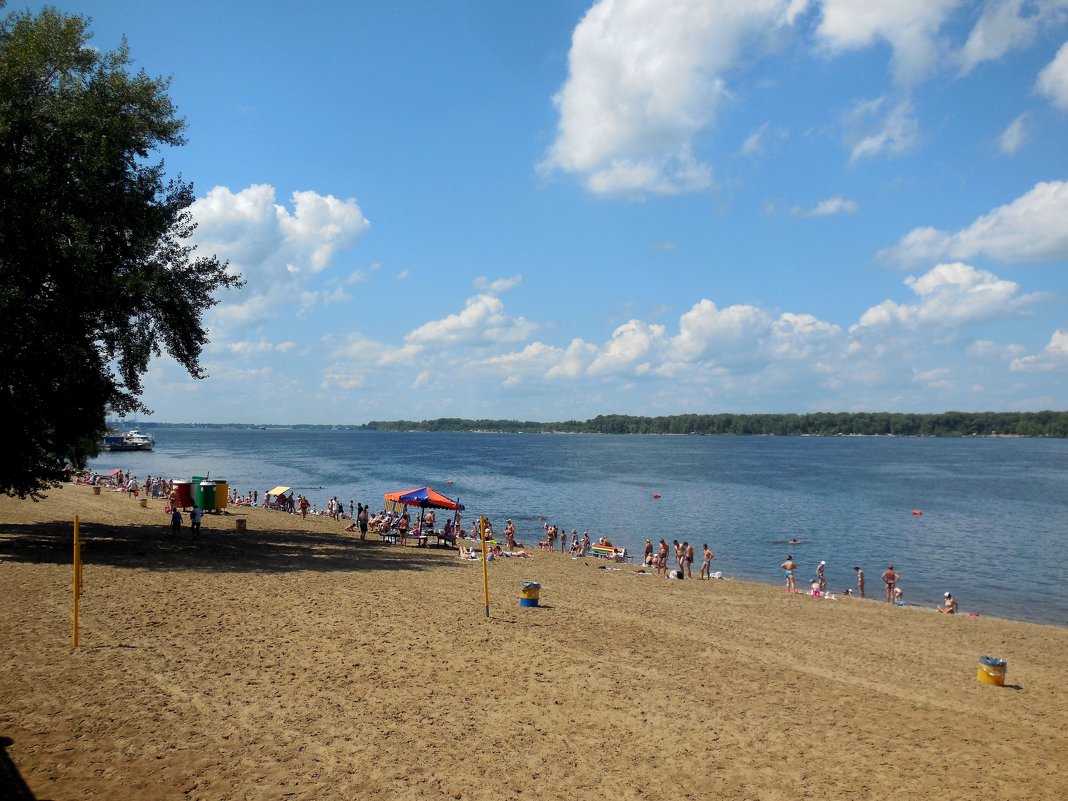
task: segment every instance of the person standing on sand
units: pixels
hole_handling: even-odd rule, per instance
[[[683,569],[683,550],[682,545],[676,538],[673,543],[678,574],[681,574]]]
[[[794,573],[797,567],[793,559],[792,555],[788,554],[785,562],[781,564],[781,568],[785,571],[786,585],[786,591],[793,593],[797,592],[794,580]]]
[[[300,494],[298,503],[299,509],[302,519],[306,519],[309,508],[309,503],[306,497]]]
[[[889,564],[887,570],[883,573],[881,577],[886,586],[886,597],[887,603],[893,603],[895,599],[894,592],[896,585],[899,580],[899,575],[895,572],[893,564]]]
[[[709,548],[708,544],[704,544],[703,561],[700,574],[701,578],[711,578],[711,561],[714,557],[714,553]]]
[[[643,564],[647,562],[651,562],[653,554],[653,546],[650,539],[646,539],[645,542],[643,554]]]
[[[358,513],[357,522],[360,532],[360,539],[364,540],[366,537],[369,525],[369,514],[366,506],[363,506]]]
[[[821,593],[826,590],[826,585],[825,572],[826,562],[821,560],[816,570],[816,576],[818,584],[818,588]]]
[[[858,591],[861,598],[865,598],[864,585],[864,571],[858,566],[853,568],[857,575]]]
[[[181,513],[177,507],[172,507],[171,518],[171,526],[173,535],[179,535],[182,523],[182,518]]]
[[[683,542],[684,554],[684,558],[686,570],[686,577],[692,580],[692,565],[694,558],[694,549],[692,545],[687,542]]]
[[[662,574],[666,576],[667,570],[668,550],[668,546],[665,539],[661,538],[659,544],[657,566],[657,571],[658,575]]]
[[[191,535],[198,535],[200,532],[203,513],[201,509],[195,504],[189,514]]]

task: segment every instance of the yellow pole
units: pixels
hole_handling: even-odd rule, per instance
[[[488,619],[490,615],[490,610],[488,590],[487,548],[486,535],[486,521],[485,517],[480,515],[479,521],[482,544],[482,561],[484,585],[484,596],[486,616]]]
[[[80,564],[80,554],[79,521],[78,516],[74,516],[73,569],[73,614],[72,647],[77,647],[79,643],[78,633],[79,611],[79,599],[81,587]]]

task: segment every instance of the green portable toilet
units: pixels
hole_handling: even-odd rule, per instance
[[[202,510],[209,511],[216,509],[216,486],[214,481],[205,480],[200,482],[197,486],[195,498],[197,506]]]

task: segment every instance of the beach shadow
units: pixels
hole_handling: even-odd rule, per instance
[[[193,537],[186,526],[177,537],[164,525],[109,525],[83,521],[80,526],[83,564],[155,570],[195,570],[236,573],[313,571],[326,572],[346,572],[388,570],[409,571],[455,567],[452,549],[403,547],[382,542],[291,529],[264,531],[225,531],[206,529]],[[72,527],[71,521],[51,521],[29,524],[0,523],[0,560],[26,563],[71,565],[73,556]]]
[[[9,801],[37,801],[35,797],[22,777],[18,769],[6,751],[14,742],[10,737],[0,736],[0,797]]]

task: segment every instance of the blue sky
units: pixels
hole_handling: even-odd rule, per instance
[[[249,282],[205,314],[213,339],[202,360],[210,377],[193,382],[167,357],[153,362],[144,399],[163,422],[345,423],[449,416],[559,420],[611,413],[1030,410],[1068,406],[1068,0],[964,2],[957,0],[652,0],[505,2],[187,2],[111,1],[54,5],[91,16],[95,46],[113,49],[125,33],[138,68],[173,77],[172,96],[188,124],[188,145],[164,155],[169,171],[195,183],[199,247],[228,260]]]

